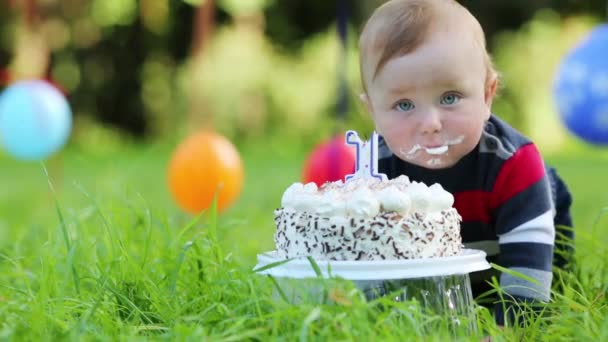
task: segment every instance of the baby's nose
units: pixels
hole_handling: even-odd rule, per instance
[[[420,127],[423,134],[430,134],[439,132],[442,128],[442,124],[441,119],[439,113],[435,110],[431,109],[426,112],[422,116],[420,123]]]

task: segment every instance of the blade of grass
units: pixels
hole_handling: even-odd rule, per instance
[[[602,208],[596,217],[592,225],[592,230],[594,230],[597,226],[600,221],[607,212],[608,214],[608,207],[603,207],[605,208]]]
[[[178,256],[178,258],[176,262],[176,265],[171,275],[170,286],[170,293],[172,298],[174,298],[176,289],[177,281],[179,276],[179,272],[183,263],[187,251],[192,247],[193,243],[192,241],[188,241],[183,247]]]
[[[268,275],[269,279],[272,281],[280,296],[285,302],[289,303],[289,302],[288,298],[283,290],[274,277],[270,275]]]
[[[533,284],[537,285],[541,284],[537,280],[531,277],[516,271],[500,266],[494,263],[491,263],[491,266],[499,271],[510,275],[527,281]]]
[[[258,338],[255,337],[266,331],[266,329],[262,328],[255,328],[257,329],[247,330],[242,332],[225,338],[220,339],[219,341],[226,342],[240,341],[249,340],[262,340]]]
[[[217,204],[219,192],[220,190],[218,189],[214,197],[208,212],[208,225],[209,239],[212,245],[212,246],[218,266],[223,263],[223,252],[220,245],[218,235],[218,209]]]
[[[308,330],[311,324],[315,321],[319,319],[321,315],[321,308],[319,307],[315,307],[306,317],[300,330],[299,341],[307,341],[308,339]]]
[[[80,332],[84,331],[84,328],[88,322],[91,317],[93,316],[100,306],[105,296],[105,291],[101,290],[99,293],[91,309],[86,312],[79,321],[75,325],[76,329]],[[101,284],[101,289],[105,289],[107,282],[106,275],[102,274],[101,279],[97,282]]]
[[[197,255],[196,262],[198,273],[198,278],[201,285],[201,286],[204,284],[205,280],[205,272],[203,264],[203,252],[201,248],[196,244],[197,243],[193,244],[194,251],[195,251]]]
[[[194,227],[198,223],[205,213],[207,211],[203,210],[196,215],[181,229],[179,231],[175,236],[174,240],[173,238],[173,243],[178,243],[184,234]]]
[[[115,239],[110,228],[109,222],[99,206],[95,200],[81,185],[75,182],[73,184],[75,188],[79,190],[90,202],[93,206],[95,210],[102,220],[103,225],[110,240],[111,249],[113,258],[116,257],[115,243]],[[118,239],[118,245],[125,255],[127,254],[121,241]]]
[[[145,203],[145,225],[147,234],[146,239],[144,243],[144,251],[141,264],[141,268],[143,271],[147,261],[149,251],[150,243],[152,236],[152,218],[150,210],[147,202],[139,192],[137,192],[137,196]]]
[[[317,263],[311,256],[307,256],[307,258],[313,269],[315,273],[318,278],[323,278],[323,275],[320,268]]]
[[[153,324],[154,323],[152,319],[147,315],[134,303],[128,297],[124,295],[119,291],[115,289],[111,286],[107,284],[106,283],[105,288],[108,290],[117,298],[120,299],[120,302],[125,303],[132,312],[139,314],[142,319],[143,320],[147,323],[149,324]]]
[[[281,265],[291,261],[293,259],[285,259],[287,260],[283,260],[275,262],[265,265],[253,270],[252,272],[256,273],[264,271]]]
[[[71,270],[76,293],[80,294],[79,276],[73,264],[73,254],[76,251],[72,249],[71,243],[64,217],[52,182],[48,171],[44,163],[42,163],[42,167],[47,180],[48,185],[51,193],[62,232],[63,233],[64,241],[68,255],[68,263]]]

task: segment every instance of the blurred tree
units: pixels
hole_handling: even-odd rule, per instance
[[[192,29],[191,56],[194,61],[201,60],[206,52],[206,47],[211,39],[214,31],[215,21],[215,2],[212,0],[205,0],[203,4],[200,4],[196,12]],[[212,119],[210,113],[208,113],[210,107],[204,95],[194,90],[198,88],[194,77],[190,82],[190,90],[188,100],[188,118],[186,123],[188,130],[196,130],[202,127],[209,128],[212,124]],[[195,71],[196,65],[191,68]]]
[[[196,7],[191,3],[200,3],[205,0],[93,0],[89,1],[67,0],[43,0],[40,4],[44,13],[42,25],[51,49],[50,69],[57,80],[70,92],[76,117],[87,116],[120,128],[138,137],[159,133],[158,126],[174,119],[178,100],[177,88],[179,66],[190,58]],[[218,28],[237,19],[233,8],[246,8],[247,3],[262,7],[264,34],[279,51],[286,51],[293,56],[301,54],[310,40],[321,32],[333,31],[337,16],[337,1],[280,0],[216,0],[215,21]],[[539,8],[550,7],[563,17],[583,13],[606,14],[606,0],[575,1],[571,0],[461,0],[479,19],[486,31],[491,49],[498,43],[494,38],[500,31],[520,29]],[[10,65],[15,56],[14,45],[16,30],[15,12],[10,6],[30,2],[34,0],[1,0],[0,5],[0,70]],[[359,31],[368,16],[383,0],[351,1],[350,25]],[[270,113],[270,119],[284,113]],[[295,87],[298,82],[288,82]],[[337,59],[328,62],[336,64]],[[4,74],[0,71],[0,81]]]
[[[72,7],[66,10],[78,10],[78,21],[71,22],[73,26],[80,25],[96,32],[90,42],[81,42],[80,46],[75,46],[72,52],[63,52],[65,59],[72,58],[83,71],[82,81],[74,91],[74,106],[76,111],[93,115],[103,122],[108,123],[125,130],[138,137],[144,137],[150,128],[149,116],[145,107],[141,75],[143,66],[149,56],[154,54],[154,50],[160,50],[174,58],[182,58],[186,55],[185,51],[189,45],[190,29],[181,25],[182,21],[191,22],[192,10],[184,11],[181,7],[191,7],[181,2],[176,2],[177,6],[163,9],[172,13],[162,13],[158,16],[166,17],[168,22],[162,22],[156,26],[140,14],[145,7],[145,1],[139,1],[139,10],[136,6],[131,15],[122,15],[126,18],[121,21],[111,21],[119,14],[108,9],[105,14],[99,5],[94,2],[89,6]],[[87,18],[86,14],[89,10],[93,13],[92,17]],[[64,17],[68,17],[64,9]]]
[[[305,40],[309,39],[311,35],[327,30],[329,26],[334,24],[336,20],[336,1],[321,1],[291,0],[289,1],[274,1],[265,11],[266,24],[265,33],[272,41],[287,50],[297,51]]]
[[[12,16],[7,19],[10,24],[0,28],[1,37],[3,42],[0,46],[0,85],[7,85],[12,82],[24,79],[30,79],[41,78],[54,83],[50,76],[51,55],[49,43],[45,34],[44,21],[47,17],[47,12],[45,6],[41,6],[37,0],[11,0],[6,4],[8,8],[2,13],[7,13]]]
[[[608,10],[607,0],[491,0],[457,0],[470,10],[480,21],[489,39],[490,47],[493,43],[492,36],[503,30],[516,30],[523,24],[531,19],[538,10],[544,8],[550,8],[565,17],[585,14],[606,15]],[[324,31],[336,21],[336,1],[323,1],[291,0],[289,1],[274,1],[265,12],[267,20],[266,33],[273,41],[288,49],[298,48],[304,40],[308,39],[314,33]],[[374,9],[387,0],[359,0],[352,2],[353,11],[349,21],[356,27],[361,28],[367,18]]]
[[[537,11],[544,8],[550,8],[563,17],[574,16],[581,14],[591,14],[605,16],[607,9],[607,0],[588,0],[584,1],[572,0],[494,0],[490,1],[484,0],[460,0],[459,2],[469,9],[479,20],[487,35],[490,49],[493,49],[495,42],[493,38],[501,31],[506,30],[517,30],[525,23],[531,20]]]
[[[179,117],[176,95],[174,90],[177,76],[175,72],[177,67],[190,57],[192,42],[198,43],[195,19],[198,7],[182,1],[164,0],[132,0],[136,5],[133,14],[123,21],[101,20],[105,16],[95,14],[95,2],[91,5],[81,5],[77,17],[79,21],[86,20],[93,21],[93,29],[98,31],[96,40],[79,47],[75,47],[72,53],[76,62],[84,71],[82,82],[75,90],[74,96],[76,109],[92,115],[104,122],[112,124],[129,132],[136,137],[142,137],[168,129],[169,122]],[[225,22],[228,17],[225,12],[218,10],[214,12],[217,22]],[[104,15],[113,19],[118,15],[110,10]],[[93,18],[87,18],[87,13],[93,9]],[[96,0],[97,2],[112,1],[123,3],[119,0]],[[78,25],[78,21],[71,24]]]
[[[13,6],[8,6],[11,4],[7,1],[2,1],[0,4],[0,69],[2,74],[7,73],[6,69],[10,63],[13,40],[12,35],[13,37],[12,30],[14,26],[14,11]]]

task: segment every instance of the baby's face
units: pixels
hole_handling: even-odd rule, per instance
[[[413,52],[406,55],[389,60],[367,88],[367,95],[363,95],[378,131],[384,138],[392,152],[405,161],[424,167],[434,169],[450,167],[475,148],[480,138],[485,122],[489,118],[491,102],[496,83],[486,86],[486,69],[483,52],[473,40],[464,38],[458,33],[444,31],[430,35],[428,40]]]

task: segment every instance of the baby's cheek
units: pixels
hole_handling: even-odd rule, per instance
[[[396,125],[391,125],[393,126],[389,126],[385,127],[386,137],[393,143],[400,143],[404,142],[409,134],[406,130]]]
[[[383,136],[386,140],[393,140],[394,134],[395,136],[395,131],[394,126],[389,125],[385,124],[376,123],[376,128],[379,134]]]
[[[408,128],[412,125],[408,125],[404,120],[396,118],[395,118],[384,121],[382,124],[383,128],[387,133],[387,134],[402,135],[408,132]]]
[[[455,156],[458,160],[459,159],[463,157],[474,149],[477,144],[478,139],[474,139],[476,138],[472,137],[467,137],[462,143],[456,146],[457,147],[456,152],[457,152]]]

